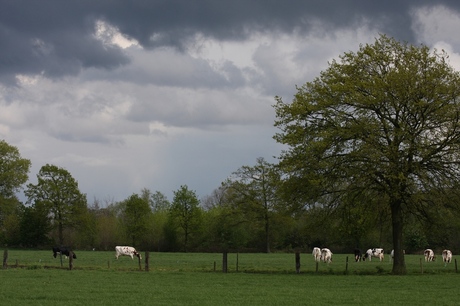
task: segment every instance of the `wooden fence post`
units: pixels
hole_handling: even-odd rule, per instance
[[[296,273],[300,273],[300,265],[301,267],[300,260],[300,252],[298,251],[296,251],[295,254],[296,271]]]
[[[227,273],[228,269],[227,270],[228,265],[227,267],[228,261],[228,254],[225,250],[225,252],[223,252],[223,264],[222,269],[223,273]]]
[[[73,268],[73,253],[71,250],[69,253],[69,270],[72,270]]]
[[[420,258],[420,264],[421,272],[423,275],[423,269],[422,258]]]
[[[457,266],[457,259],[454,259],[455,265],[455,272],[458,273]]]
[[[216,271],[216,261],[214,261],[213,269],[215,273]]]
[[[4,250],[3,259],[3,269],[7,269],[8,252],[8,250],[6,249]]]
[[[236,256],[237,256],[236,259],[236,272],[238,272],[239,260],[239,253],[237,253]]]
[[[149,251],[146,251],[145,254],[145,271],[148,272],[149,272]]]
[[[348,273],[348,255],[346,258],[346,266],[345,273]]]
[[[316,263],[316,272],[318,272],[319,264],[317,260]]]
[[[140,256],[141,257],[139,252],[138,261],[139,267],[139,271],[142,271],[141,260]]]

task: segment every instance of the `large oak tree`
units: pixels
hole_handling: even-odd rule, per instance
[[[443,51],[431,50],[425,45],[416,46],[398,41],[381,34],[373,44],[361,45],[357,52],[346,52],[337,60],[332,61],[319,77],[299,88],[292,103],[284,103],[279,96],[275,107],[277,119],[274,124],[281,130],[273,137],[288,148],[280,155],[280,164],[287,173],[286,183],[296,185],[301,197],[333,206],[341,204],[345,196],[355,195],[366,195],[370,205],[385,205],[391,215],[395,257],[393,267],[393,274],[405,274],[406,270],[403,252],[403,228],[405,215],[422,209],[433,193],[456,189],[460,176],[460,76],[449,64],[448,55]]]
[[[53,223],[52,226],[58,229],[58,239],[60,245],[64,245],[64,229],[69,228],[74,228],[82,225],[82,216],[86,214],[87,210],[87,204],[86,195],[81,193],[78,186],[78,183],[66,169],[53,165],[47,164],[42,166],[37,176],[38,184],[28,184],[25,193],[28,198],[28,202],[32,204],[37,209],[45,211],[50,216]]]

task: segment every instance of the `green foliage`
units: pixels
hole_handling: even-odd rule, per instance
[[[163,212],[169,210],[171,204],[168,200],[166,196],[162,193],[158,191],[156,191],[156,192],[150,195],[150,199],[151,207],[153,212]]]
[[[50,229],[50,224],[48,214],[46,210],[40,209],[37,207],[23,207],[20,224],[20,239],[22,247],[34,247],[46,245],[49,243],[49,238],[46,236]]]
[[[154,250],[164,250],[167,246],[168,242],[165,236],[165,229],[168,219],[168,212],[171,205],[167,198],[163,193],[157,191],[154,193],[149,193],[149,201],[151,209],[153,213],[152,214],[149,231],[152,248]]]
[[[184,251],[187,251],[190,243],[190,238],[197,238],[201,230],[202,210],[199,206],[199,201],[196,195],[195,191],[189,190],[187,186],[183,184],[180,189],[174,192],[174,196],[170,211],[171,225],[176,225],[178,230],[179,230],[183,239],[182,243]]]
[[[24,183],[28,180],[28,175],[31,164],[30,160],[22,158],[17,148],[8,144],[5,140],[0,140],[0,243],[13,244],[19,239],[19,213],[21,204],[14,193],[19,191]]]
[[[78,187],[78,183],[66,169],[47,164],[41,168],[37,176],[38,182],[36,185],[32,184],[28,184],[25,193],[28,198],[28,202],[38,209],[46,211],[51,216],[52,226],[58,230],[58,243],[64,246],[64,230],[68,228],[77,228],[81,223],[81,216],[87,212],[87,208],[86,195],[82,194]]]
[[[0,140],[0,197],[7,198],[14,197],[14,195],[28,179],[28,175],[30,168],[31,164],[30,160],[21,157],[19,151],[16,147],[9,145],[5,140]]]
[[[127,235],[130,237],[130,242],[133,246],[137,246],[141,244],[145,245],[146,241],[149,236],[147,231],[152,212],[151,212],[148,201],[144,198],[142,198],[136,194],[132,194],[125,202],[124,216],[123,221]]]
[[[257,237],[257,241],[264,241],[263,249],[269,254],[271,247],[271,240],[273,237],[272,230],[274,215],[278,212],[284,211],[285,207],[279,198],[277,193],[280,182],[280,175],[275,166],[269,163],[262,158],[258,158],[255,166],[243,166],[233,173],[231,178],[225,184],[229,194],[228,199],[231,206],[234,211],[242,215],[246,221],[258,227],[255,229],[261,233],[263,237]],[[253,232],[253,236],[258,235]]]
[[[341,56],[339,61],[332,61],[319,77],[299,88],[292,103],[285,103],[279,97],[275,106],[277,119],[275,125],[282,131],[273,138],[290,148],[281,154],[280,165],[285,171],[292,191],[299,190],[298,197],[310,203],[321,203],[329,207],[335,207],[347,202],[352,194],[364,194],[369,200],[365,205],[371,205],[375,210],[391,212],[391,220],[393,227],[393,242],[395,250],[402,249],[403,237],[404,214],[424,210],[424,195],[433,191],[453,190],[460,180],[460,76],[448,63],[448,55],[444,52],[432,52],[425,46],[417,47],[402,43],[382,35],[372,44],[362,45],[357,53],[348,52]],[[404,258],[398,255],[395,259],[393,268],[395,273],[405,274]],[[369,199],[382,199],[385,201],[373,201]]]
[[[96,222],[96,229],[95,227],[96,236],[93,247],[95,247],[100,250],[112,250],[114,246],[118,245],[123,241],[121,231],[119,230],[119,226],[120,222],[117,218],[116,210],[114,209],[112,203],[108,207],[104,208],[96,207],[90,211],[94,218]]]

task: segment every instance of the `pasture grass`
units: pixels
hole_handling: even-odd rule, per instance
[[[388,260],[354,263],[352,255],[334,254],[332,264],[319,264],[317,273],[315,262],[310,254],[301,254],[301,274],[295,274],[295,254],[280,253],[268,254],[238,254],[238,273],[236,269],[237,254],[228,254],[228,273],[222,273],[222,254],[210,253],[150,253],[150,272],[139,271],[138,261],[127,257],[120,257],[117,261],[113,252],[76,251],[77,258],[74,262],[74,269],[70,272],[66,261],[61,269],[59,258],[53,259],[51,251],[21,250],[9,250],[8,268],[0,271],[0,298],[2,305],[109,305],[124,305],[128,304],[149,305],[303,305],[315,304],[320,305],[402,304],[417,305],[431,303],[438,305],[457,305],[460,300],[460,274],[456,273],[454,263],[446,266],[440,261],[420,264],[421,255],[406,255],[407,276],[394,276],[390,274],[392,266]],[[348,273],[345,273],[347,255],[349,257]]]

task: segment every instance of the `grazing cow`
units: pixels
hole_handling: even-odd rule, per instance
[[[320,248],[316,247],[314,247],[313,250],[312,254],[316,262],[322,261],[321,260],[321,252]]]
[[[377,257],[381,262],[384,258],[384,250],[381,248],[374,248],[372,249],[368,249],[364,255],[363,257],[363,261],[366,261],[364,260],[369,259],[370,262],[372,257]]]
[[[137,256],[140,259],[142,259],[141,255],[139,252],[138,253],[134,247],[126,246],[117,246],[115,247],[116,253],[116,258],[117,260],[119,256],[130,256],[133,260],[133,256]]]
[[[354,257],[356,262],[359,262],[362,258],[362,253],[360,249],[355,249],[354,252]]]
[[[70,255],[71,250],[69,248],[65,247],[54,247],[52,248],[53,252],[53,257],[56,258],[58,253],[65,256],[65,258],[69,257]],[[77,258],[75,253],[71,252],[74,254],[72,255],[73,259],[75,259]]]
[[[332,262],[332,257],[333,253],[327,248],[323,248],[322,250],[321,248],[321,260],[326,263],[328,263],[328,264]]]
[[[436,258],[434,253],[432,249],[426,249],[424,252],[425,261],[428,262],[435,261],[435,257]]]
[[[446,264],[451,262],[452,260],[452,252],[449,250],[443,250],[442,253],[443,262],[444,262],[446,266]]]

